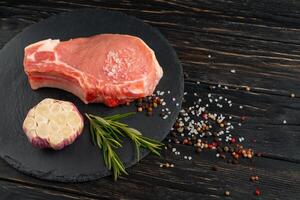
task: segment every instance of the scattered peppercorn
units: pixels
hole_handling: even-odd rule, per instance
[[[180,133],[181,133],[185,130],[184,129],[183,127],[179,127],[178,129],[177,127],[177,131]]]
[[[259,188],[256,188],[255,193],[256,196],[260,196],[261,194],[261,192]]]
[[[224,194],[226,196],[230,196],[230,191],[225,191]]]
[[[192,136],[191,140],[194,142],[198,139],[197,138],[196,136]]]
[[[229,149],[226,145],[224,148],[225,153],[226,152],[230,151],[229,150]]]
[[[136,100],[137,111],[140,112],[144,111],[143,110],[147,111],[147,116],[151,116],[154,108],[157,108],[159,104],[160,106],[161,101],[159,97],[157,97],[154,93],[152,96],[148,97],[140,98]],[[163,112],[159,115],[164,119],[168,118],[167,113]],[[161,94],[160,95],[165,92],[159,92],[159,91],[157,92]],[[126,105],[130,105],[128,104],[126,103]]]
[[[152,107],[148,107],[147,110],[148,112],[152,112],[153,111]]]
[[[201,116],[206,120],[208,119],[208,117],[207,113],[205,113]]]
[[[201,147],[201,143],[198,142],[194,145],[197,147]]]
[[[250,153],[248,153],[247,156],[250,160],[251,159],[253,155]]]
[[[167,162],[165,163],[161,163],[160,166],[161,168],[165,167],[163,168],[171,168],[169,167],[173,168],[174,166],[174,164],[171,164]]]
[[[189,143],[188,139],[185,138],[183,141],[183,144],[188,144]]]
[[[236,139],[235,138],[231,138],[230,142],[232,143],[236,143]]]
[[[231,100],[222,96],[216,97],[216,95],[208,94],[207,95],[209,102],[207,102],[203,98],[200,98],[200,94],[194,92],[188,95],[193,95],[194,98],[198,98],[198,100],[194,102],[187,107],[181,109],[178,118],[171,131],[169,141],[176,144],[180,143],[186,145],[190,145],[195,149],[193,149],[197,154],[201,152],[205,149],[205,151],[215,151],[217,157],[226,161],[231,164],[238,164],[243,159],[249,159],[256,155],[252,149],[245,148],[240,143],[244,141],[244,137],[238,136],[234,133],[234,129],[237,125],[241,126],[242,122],[246,121],[246,116],[240,116],[240,117],[229,115],[229,116],[218,113],[209,113],[210,103],[217,104],[217,107],[233,107],[233,104]],[[167,115],[169,111],[166,106],[160,111],[165,115]],[[151,108],[154,110],[156,101],[148,102]],[[218,85],[217,87],[221,89],[228,89],[227,86]],[[189,155],[184,155],[183,158],[188,160],[193,157]],[[176,150],[172,150],[177,157],[181,153]],[[252,89],[247,85],[244,90],[250,91]],[[209,89],[213,90],[217,86],[209,86]],[[212,166],[212,170],[217,171],[216,166]],[[254,181],[258,180],[255,175],[253,178]],[[183,94],[187,97],[187,91]],[[231,123],[232,118],[236,119]],[[205,104],[201,106],[201,102]],[[240,110],[244,107],[240,106]],[[231,194],[228,190],[229,195]]]
[[[161,99],[157,98],[159,99],[156,99],[156,102],[159,106],[162,102]]]
[[[175,128],[179,128],[180,126],[179,122],[177,121],[174,125]]]
[[[236,159],[240,158],[239,157],[239,154],[235,154],[234,157]]]

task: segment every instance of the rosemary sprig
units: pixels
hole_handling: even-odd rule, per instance
[[[136,129],[129,127],[127,126],[129,125],[116,121],[111,121],[110,124],[118,129],[124,134],[131,139],[131,140],[135,146],[137,155],[137,159],[139,160],[140,154],[139,155],[140,147],[150,150],[153,153],[159,156],[160,156],[159,150],[161,150],[161,147],[163,144],[157,141],[150,138],[148,138],[144,136]]]
[[[149,150],[156,155],[160,155],[159,151],[160,151],[163,144],[153,139],[144,136],[137,130],[128,126],[128,125],[118,121],[136,113],[126,113],[124,114],[119,114],[111,116],[105,117],[101,117],[90,114],[86,114],[86,115],[90,122],[90,132],[92,136],[93,143],[103,150],[103,155],[105,163],[109,170],[112,170],[114,175],[115,181],[121,173],[127,173],[123,164],[118,156],[115,152],[114,149],[122,147],[121,142],[122,142],[119,136],[127,136],[132,141],[135,146],[137,155],[138,161],[140,157],[140,149],[141,147]]]
[[[103,152],[103,156],[105,164],[106,165],[108,169],[113,171],[113,175],[115,180],[122,174],[120,173],[128,174],[125,169],[124,165],[114,150],[115,149],[121,147],[120,140],[117,135],[110,134],[113,133],[106,130],[108,129],[104,127],[109,127],[105,120],[100,120],[103,118],[97,119],[87,114],[86,115],[89,120],[90,124],[90,131],[94,145],[98,146]]]

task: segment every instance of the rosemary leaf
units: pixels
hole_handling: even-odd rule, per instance
[[[115,180],[117,180],[118,176],[122,173],[127,174],[125,167],[114,150],[115,149],[123,146],[121,144],[116,138],[118,138],[116,134],[115,135],[111,135],[111,133],[106,131],[109,124],[104,120],[101,118],[99,121],[99,117],[97,117],[90,115],[86,114],[86,115],[90,122],[90,131],[92,139],[94,138],[94,145],[98,146],[98,148],[102,149],[103,153],[103,158],[104,162],[108,169],[113,171],[113,175]],[[113,131],[113,129],[110,130]]]
[[[108,120],[116,121],[127,117],[131,115],[137,114],[134,112],[128,112],[130,113],[118,114],[112,116],[104,117],[103,118],[103,119]]]
[[[138,161],[140,157],[140,148],[144,148],[149,150],[156,155],[160,155],[159,151],[160,151],[163,144],[153,139],[144,136],[136,129],[130,127],[126,124],[117,121],[136,113],[132,112],[130,113],[119,114],[115,115],[106,117],[101,117],[90,114],[86,114],[86,115],[90,122],[90,131],[91,135],[94,145],[98,146],[103,152],[103,157],[105,164],[109,170],[112,170],[115,181],[122,173],[127,174],[126,170],[124,165],[116,153],[115,149],[122,147],[121,140],[118,136],[127,136],[134,144],[136,151]]]

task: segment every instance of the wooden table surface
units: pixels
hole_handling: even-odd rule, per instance
[[[246,116],[246,122],[236,130],[237,134],[245,138],[244,145],[262,153],[262,157],[254,158],[252,162],[242,162],[237,165],[229,164],[217,158],[214,153],[202,152],[190,161],[166,152],[162,158],[150,155],[128,170],[131,175],[122,177],[115,183],[110,176],[96,181],[77,184],[66,184],[39,180],[22,174],[0,159],[0,199],[150,199],[285,199],[300,199],[300,5],[300,1],[286,0],[194,0],[178,1],[174,0],[136,1],[125,0],[121,1],[102,1],[98,0],[88,1],[81,0],[65,1],[44,0],[37,3],[33,1],[20,2],[11,0],[1,0],[0,5],[0,47],[26,27],[54,14],[81,8],[95,8],[121,11],[137,17],[159,29],[175,49],[181,61],[186,74],[185,89],[206,96],[209,92],[215,95],[220,95],[232,99],[234,105],[232,109],[226,110],[226,114],[236,116]],[[176,164],[173,169],[163,169],[158,165],[166,159]],[[184,145],[178,145],[183,154],[190,154],[194,148]],[[261,179],[256,183],[249,181],[249,177],[254,174]],[[257,186],[263,193],[258,197],[253,194]],[[223,195],[226,189],[232,193],[228,198]],[[219,83],[220,87],[210,92],[209,86],[217,86]],[[218,166],[218,171],[210,170],[214,165]],[[252,90],[246,91],[245,86],[249,86]],[[237,108],[242,105],[243,111]],[[291,97],[292,92],[296,97]]]

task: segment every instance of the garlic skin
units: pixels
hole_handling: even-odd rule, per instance
[[[49,98],[46,98],[39,103],[29,111],[23,123],[23,129],[28,139],[33,146],[40,148],[50,148],[55,150],[59,150],[63,148],[68,145],[72,144],[75,140],[82,132],[84,125],[84,121],[82,116],[76,107],[73,103],[67,101],[63,101]]]

